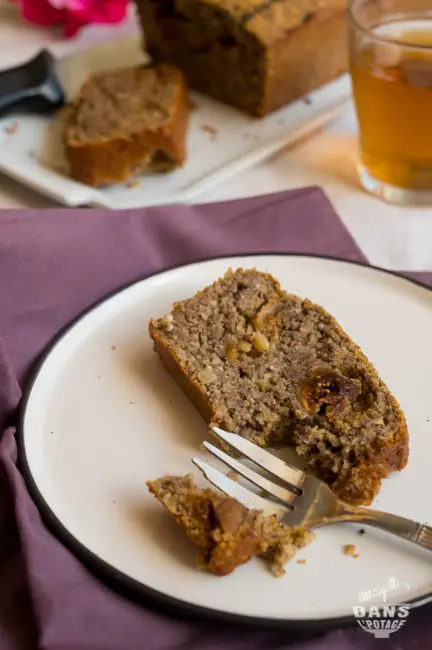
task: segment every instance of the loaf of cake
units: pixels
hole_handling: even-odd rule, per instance
[[[278,577],[284,574],[284,565],[302,548],[311,542],[315,536],[313,532],[301,527],[288,527],[279,523],[274,516],[264,516],[261,511],[248,510],[235,499],[227,497],[212,489],[202,489],[196,486],[192,475],[181,477],[166,476],[146,483],[149,489],[183,528],[188,537],[198,550],[198,566],[220,576],[228,575],[237,567],[249,561],[252,557],[259,556],[267,561],[273,574]]]
[[[186,138],[188,122],[188,96],[183,74],[176,68],[166,65],[155,65],[97,73],[86,81],[75,101],[66,112],[64,137],[65,149],[72,177],[90,186],[100,186],[125,181],[135,174],[148,172],[168,172],[182,165],[186,156]]]
[[[189,86],[255,116],[262,116],[301,97],[335,78],[348,69],[347,0],[135,0],[141,17],[146,49],[156,62],[165,61],[179,66],[186,76]]]
[[[189,299],[175,304],[172,312],[150,322],[150,333],[161,359],[209,423],[239,434],[263,447],[293,445],[310,469],[322,479],[344,500],[352,504],[369,504],[377,493],[382,480],[390,471],[403,469],[408,460],[408,437],[405,419],[400,407],[361,350],[322,307],[285,292],[271,275],[254,270],[228,271],[224,277]]]

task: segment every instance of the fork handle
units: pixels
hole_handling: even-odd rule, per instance
[[[432,551],[432,527],[426,525],[406,518],[374,510],[358,507],[346,508],[346,513],[349,514],[349,520],[361,522],[365,524],[385,531],[410,541],[422,547]]]

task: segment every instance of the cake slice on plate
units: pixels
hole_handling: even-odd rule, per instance
[[[209,423],[239,434],[263,447],[291,445],[306,462],[307,466],[329,485],[339,497],[351,504],[369,504],[378,492],[382,481],[391,471],[404,469],[408,459],[408,434],[404,416],[397,402],[364,354],[328,312],[308,300],[286,293],[271,275],[254,270],[228,271],[224,277],[191,298],[175,304],[171,312],[150,322],[150,333],[161,359]]]

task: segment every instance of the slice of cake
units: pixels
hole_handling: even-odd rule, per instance
[[[198,548],[198,562],[200,567],[220,576],[228,575],[238,566],[245,563],[255,556],[260,556],[267,560],[274,575],[279,576],[284,574],[284,565],[301,549],[314,539],[314,533],[300,527],[288,527],[279,523],[274,516],[266,517],[259,511],[249,511],[237,501],[211,489],[202,489],[196,486],[191,475],[183,477],[166,476],[146,483],[149,489],[182,527],[191,541]]]
[[[168,172],[182,165],[186,157],[186,138],[188,122],[188,94],[182,73],[172,66],[156,65],[102,72],[95,74],[83,86],[76,100],[66,113],[64,139],[67,158],[69,162],[71,175],[76,179],[91,186],[97,186],[125,181],[134,175],[144,172]]]
[[[162,360],[209,423],[239,434],[261,446],[293,445],[311,469],[343,499],[351,504],[369,504],[379,490],[381,481],[390,471],[403,469],[408,460],[408,437],[406,423],[400,407],[361,350],[322,307],[285,292],[271,275],[254,270],[239,270],[227,273],[224,277],[192,298],[175,304],[171,313],[150,323],[150,333]]]

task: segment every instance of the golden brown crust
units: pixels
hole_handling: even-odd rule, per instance
[[[324,6],[311,15],[309,19],[292,31],[283,33],[282,29],[275,35],[277,21],[270,15],[265,25],[261,27],[260,39],[267,37],[267,60],[268,72],[266,76],[262,97],[256,111],[256,116],[263,116],[296,100],[332,81],[348,70],[346,2],[345,0],[328,0],[328,7]],[[259,27],[252,21],[249,29],[258,31]],[[296,74],[290,76],[290,70],[295,70]],[[274,11],[279,7],[275,2]]]
[[[354,505],[370,505],[380,488],[382,480],[386,478],[392,471],[401,471],[407,465],[409,453],[409,441],[407,427],[404,419],[393,441],[372,452],[368,463],[361,464],[353,470],[349,480],[338,481],[332,485],[332,489],[337,493],[340,498]],[[399,408],[395,400],[395,405]],[[357,487],[361,485],[361,490]]]
[[[77,180],[88,185],[97,187],[102,185],[127,181],[132,176],[142,172],[167,172],[183,165],[186,159],[186,139],[189,109],[187,88],[182,73],[171,66],[154,66],[164,68],[165,74],[171,76],[173,85],[175,85],[175,94],[172,106],[167,107],[168,116],[165,123],[156,129],[143,127],[135,132],[126,134],[81,141],[75,138],[73,134],[75,117],[73,105],[65,116],[64,141],[66,156],[69,163],[71,176]]]
[[[154,342],[155,350],[159,355],[163,363],[181,388],[204,418],[207,423],[211,422],[213,416],[211,406],[205,393],[197,382],[191,377],[187,373],[175,355],[175,352],[167,346],[166,341],[163,340],[157,328],[155,321],[151,321],[149,325],[149,333]]]

